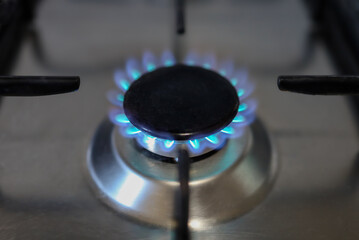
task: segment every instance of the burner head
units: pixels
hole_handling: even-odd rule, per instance
[[[125,95],[124,102],[124,110],[127,117],[132,124],[139,129],[153,136],[165,139],[184,140],[199,138],[210,135],[219,131],[231,123],[231,122],[238,112],[239,100],[236,90],[227,79],[216,72],[199,67],[179,64],[171,67],[163,67],[142,75],[139,79],[132,83]]]
[[[150,52],[145,52],[142,59],[142,63],[132,58],[126,61],[125,71],[119,69],[115,71],[114,79],[118,89],[109,91],[107,97],[114,106],[109,112],[109,118],[118,128],[119,134],[127,138],[134,138],[139,145],[153,153],[167,157],[176,158],[179,149],[188,149],[191,157],[203,155],[208,152],[222,148],[229,139],[241,137],[246,127],[251,124],[255,117],[256,101],[250,98],[254,86],[248,79],[247,72],[243,69],[235,69],[231,61],[217,61],[213,55],[205,55],[200,57],[193,53],[189,53],[185,58],[184,65],[174,65],[176,61],[170,52],[165,51],[159,59]]]

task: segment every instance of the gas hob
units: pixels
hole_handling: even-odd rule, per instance
[[[5,98],[1,99],[0,136],[2,158],[0,162],[0,239],[170,239],[174,234],[172,229],[162,224],[162,213],[168,216],[168,211],[158,212],[157,222],[147,221],[117,209],[113,204],[104,204],[91,186],[86,164],[88,151],[95,132],[109,134],[99,145],[105,148],[108,144],[118,151],[129,151],[126,146],[135,144],[132,139],[123,138],[108,119],[109,103],[105,95],[114,88],[113,75],[115,70],[126,65],[128,57],[140,58],[144,52],[151,51],[158,56],[165,50],[172,50],[176,58],[185,59],[186,53],[194,50],[200,53],[213,52],[219,59],[230,58],[236,66],[243,66],[248,72],[249,78],[256,85],[252,96],[257,100],[256,119],[248,129],[247,134],[260,139],[251,143],[255,153],[262,153],[267,138],[281,163],[275,167],[276,180],[259,202],[242,214],[233,213],[227,220],[196,227],[199,222],[192,222],[191,239],[358,239],[357,227],[359,206],[357,184],[357,123],[349,102],[343,97],[326,97],[299,95],[280,92],[276,86],[276,77],[281,74],[334,74],[335,70],[323,42],[308,43],[312,25],[301,1],[195,1],[187,3],[186,34],[176,37],[173,27],[173,5],[164,1],[75,1],[46,1],[40,6],[34,26],[37,38],[29,38],[25,41],[14,70],[13,75],[80,75],[82,82],[80,91],[65,95],[25,98]],[[175,164],[153,160],[147,149],[142,155],[143,161],[131,162],[137,172],[151,166],[164,181],[175,181],[176,173]],[[200,179],[201,170],[211,170],[204,158],[193,163],[192,168]],[[160,201],[159,205],[171,212],[173,198],[161,197],[150,201]],[[203,212],[205,217],[226,215],[224,211],[213,212],[209,209]],[[214,165],[222,163],[215,157],[226,149],[222,148],[209,157]],[[195,198],[205,200],[205,195]],[[265,132],[265,137],[257,133]]]

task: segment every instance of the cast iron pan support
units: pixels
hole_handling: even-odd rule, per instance
[[[359,76],[279,76],[278,79],[277,84],[280,90],[306,94],[317,95],[359,95]]]
[[[80,78],[77,76],[0,76],[0,96],[38,96],[58,94],[70,92],[78,90],[80,85]]]
[[[187,151],[183,149],[181,149],[178,154],[177,162],[178,168],[179,181],[180,185],[179,191],[175,200],[175,215],[177,222],[177,226],[175,230],[175,240],[190,240],[190,235],[188,226],[189,214],[189,194],[190,196],[189,181],[190,177],[189,176],[191,160]]]
[[[174,0],[176,1],[175,3],[176,21],[176,30],[177,34],[184,34],[185,32],[185,0]]]

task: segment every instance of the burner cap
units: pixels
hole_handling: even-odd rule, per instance
[[[238,111],[239,101],[235,88],[224,77],[213,71],[198,67],[183,65],[179,64],[171,67],[163,67],[142,75],[139,79],[132,83],[125,95],[124,104],[125,113],[131,123],[139,129],[153,136],[165,139],[181,140],[185,140],[204,137],[220,131],[232,121]]]

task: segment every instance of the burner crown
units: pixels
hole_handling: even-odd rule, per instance
[[[215,72],[201,67],[178,64],[170,67],[162,67],[141,76],[137,81],[133,82],[125,95],[124,102],[124,107],[125,113],[131,123],[139,129],[153,136],[165,139],[184,140],[199,138],[208,136],[221,130],[231,122],[238,112],[239,100],[236,90],[227,79]]]

